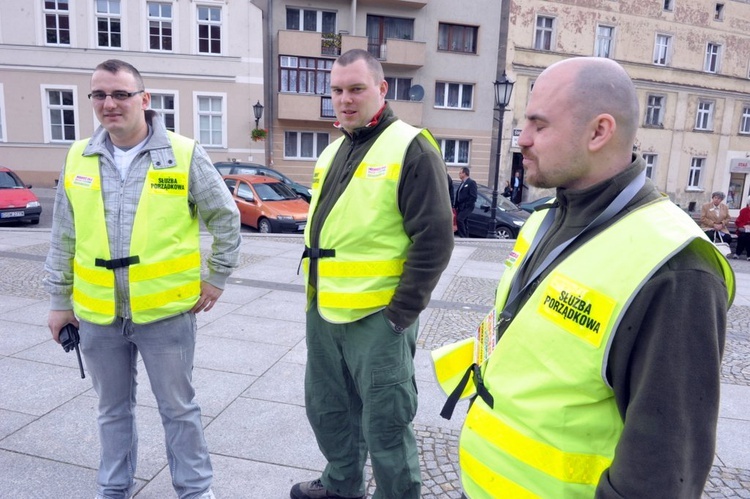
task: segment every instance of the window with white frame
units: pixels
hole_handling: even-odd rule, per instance
[[[226,147],[226,121],[225,96],[222,94],[196,94],[197,108],[197,128],[195,136],[199,138],[199,142],[205,147]]]
[[[222,11],[221,7],[199,6],[197,7],[198,37],[198,52],[204,54],[221,54]]]
[[[69,0],[45,0],[43,10],[45,22],[45,28],[46,44],[51,45],[70,45],[70,27],[69,4]]]
[[[120,0],[96,0],[97,47],[105,48],[122,48],[122,32],[121,19]]]
[[[744,105],[743,112],[741,118],[740,123],[739,134],[750,134],[750,105]]]
[[[284,159],[305,159],[303,160],[317,159],[322,152],[329,144],[329,134],[324,132],[286,131],[284,135]]]
[[[473,85],[471,84],[440,82],[436,82],[435,91],[435,107],[442,108],[468,109],[472,109]]]
[[[552,49],[552,42],[554,23],[555,18],[544,16],[538,16],[536,20],[536,24],[534,44],[534,49],[539,50],[546,50],[548,51]]]
[[[645,123],[646,126],[653,126],[662,127],[663,125],[664,105],[665,97],[658,95],[647,95],[647,101]]]
[[[668,65],[670,63],[671,53],[671,46],[672,38],[670,35],[662,34],[657,34],[656,36],[653,56],[654,64],[664,66]]]
[[[706,158],[696,157],[692,157],[688,180],[688,188],[699,189],[701,185],[701,181],[702,171],[704,167]]]
[[[450,139],[440,139],[439,142],[445,163],[452,166],[468,166],[469,162],[469,146],[470,142],[468,140]]]
[[[475,26],[468,26],[455,24],[439,23],[438,44],[438,50],[467,53],[471,53],[475,54],[477,50],[477,40],[478,28]]]
[[[155,51],[172,51],[173,47],[173,27],[172,4],[160,2],[147,2],[148,14],[149,49]]]
[[[70,88],[44,88],[47,111],[47,127],[46,134],[50,142],[67,142],[76,140],[76,114],[74,94],[74,90]]]
[[[713,117],[714,103],[711,101],[700,100],[698,104],[695,127],[696,130],[713,130]]]
[[[175,94],[167,93],[157,93],[151,92],[151,102],[150,107],[160,115],[167,129],[173,132],[176,132],[176,115]]]
[[[336,13],[334,12],[311,9],[306,9],[286,7],[286,30],[292,30],[309,31],[325,33],[336,33]]]
[[[410,93],[411,89],[412,79],[410,78],[384,77],[388,84],[388,88],[386,96],[386,100],[411,100]]]
[[[704,71],[711,73],[717,73],[719,70],[719,66],[721,49],[721,45],[714,43],[709,42],[706,47],[706,51],[704,65]]]
[[[657,161],[658,157],[657,154],[649,153],[644,153],[643,156],[645,163],[645,173],[648,178],[653,179],[655,174]]]
[[[595,56],[597,57],[610,58],[613,56],[614,28],[613,26],[597,25],[596,39]]]
[[[300,93],[326,95],[331,95],[330,82],[330,73],[333,63],[333,59],[312,58],[291,56],[280,56],[280,91],[288,93]]]

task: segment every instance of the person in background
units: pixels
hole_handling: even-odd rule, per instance
[[[515,204],[520,204],[522,200],[522,196],[523,184],[520,178],[521,174],[520,170],[516,170],[514,175],[513,180],[511,195],[511,201]]]
[[[477,200],[477,184],[470,176],[470,169],[467,167],[462,167],[459,171],[459,176],[461,183],[456,191],[454,204],[457,214],[457,233],[458,237],[466,238],[469,237],[468,218],[473,211]]]
[[[645,161],[632,150],[640,120],[636,88],[623,67],[610,58],[578,57],[560,61],[546,68],[537,78],[525,111],[526,121],[518,138],[527,183],[539,188],[556,188],[556,202],[531,214],[505,264],[496,294],[497,342],[487,361],[473,366],[474,348],[471,342],[447,345],[434,354],[436,374],[444,388],[477,388],[460,436],[459,453],[464,494],[472,499],[505,497],[582,498],[700,498],[714,459],[723,349],[729,308],[736,290],[731,266],[690,217],[661,193],[645,174]]]
[[[502,195],[505,197],[510,199],[512,195],[513,190],[510,184],[510,181],[506,181],[506,184],[503,191]]]
[[[737,240],[736,251],[732,255],[733,258],[740,258],[744,250],[747,255],[747,260],[750,260],[750,197],[747,197],[746,204],[740,211],[738,216],[735,221]]]
[[[238,209],[206,152],[193,140],[168,132],[157,114],[149,108],[150,98],[138,69],[126,62],[112,59],[99,64],[91,76],[91,101],[100,126],[91,138],[75,142],[69,150],[56,195],[50,248],[45,265],[45,286],[51,297],[48,323],[53,339],[59,343],[59,330],[69,323],[80,328],[80,347],[99,400],[98,421],[101,450],[97,481],[97,499],[130,499],[135,487],[138,436],[135,421],[137,361],[142,358],[164,427],[168,461],[174,488],[180,498],[210,499],[213,474],[192,379],[197,326],[195,314],[211,310],[221,294],[228,277],[237,264],[241,240]],[[202,279],[198,214],[213,237],[213,249],[207,260],[208,274]]]
[[[717,241],[720,239],[724,242],[731,243],[732,238],[727,226],[730,218],[728,207],[723,201],[725,197],[724,193],[720,191],[712,192],[712,200],[702,206],[700,225],[702,229],[710,240]]]
[[[307,416],[327,464],[320,478],[292,486],[291,499],[358,498],[366,496],[364,469],[368,453],[377,487],[374,498],[419,499],[421,484],[418,450],[412,424],[417,408],[417,390],[413,367],[420,316],[452,254],[453,244],[450,201],[446,185],[446,168],[437,142],[428,131],[413,127],[398,119],[385,101],[388,86],[380,62],[365,50],[354,49],[339,56],[331,69],[331,94],[338,127],[344,135],[324,149],[313,171],[312,193],[303,258],[307,296],[305,400]]]

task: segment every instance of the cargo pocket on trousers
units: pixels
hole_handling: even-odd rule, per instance
[[[417,391],[413,373],[413,367],[406,365],[374,370],[372,374],[372,393],[369,422],[374,438],[378,439],[381,448],[391,448],[401,445],[403,431],[412,422],[417,410]]]

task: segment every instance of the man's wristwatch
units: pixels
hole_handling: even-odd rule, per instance
[[[403,333],[403,331],[407,328],[405,327],[399,326],[389,319],[388,320],[388,321],[390,325],[394,332],[399,333]]]

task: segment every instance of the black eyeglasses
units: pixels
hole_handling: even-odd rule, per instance
[[[123,101],[128,99],[136,95],[144,92],[144,90],[140,90],[132,92],[118,90],[108,94],[102,91],[95,91],[89,94],[88,93],[88,98],[98,101],[104,101],[108,96],[118,101]]]

